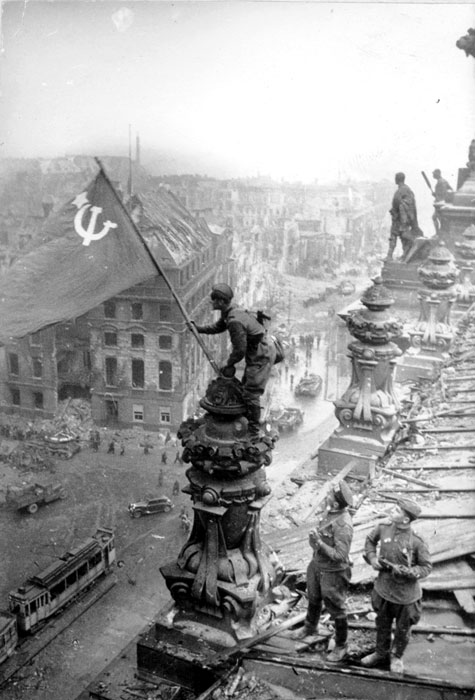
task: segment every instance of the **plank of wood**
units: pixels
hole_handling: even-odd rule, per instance
[[[414,477],[407,476],[407,475],[400,474],[399,475],[397,471],[383,467],[379,467],[380,471],[393,477],[397,478],[413,483],[430,488],[438,488],[435,485]]]
[[[458,589],[453,591],[455,597],[458,603],[465,613],[470,615],[475,614],[475,602],[474,598],[475,592],[475,588],[462,590]]]
[[[424,493],[436,491],[440,493],[453,493],[471,492],[475,491],[475,484],[471,485],[461,485],[457,487],[435,487],[425,488],[421,487],[417,488],[398,487],[384,488],[378,488],[378,493],[398,493],[402,492],[407,493]]]
[[[460,463],[446,464],[442,462],[438,464],[422,464],[418,461],[414,463],[402,464],[397,465],[397,470],[412,470],[416,471],[421,470],[438,470],[475,469],[475,463]]]
[[[303,516],[302,520],[306,520],[315,514],[326,498],[331,487],[338,482],[342,480],[350,473],[354,466],[358,465],[361,461],[361,459],[353,459],[331,479],[324,484],[318,495],[315,499],[313,505],[307,514]]]
[[[438,444],[432,445],[416,446],[402,446],[398,447],[398,450],[405,451],[413,451],[440,450],[460,450],[458,449],[475,450],[475,443],[470,444],[464,444],[442,445]]]

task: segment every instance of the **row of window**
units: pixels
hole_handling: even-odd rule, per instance
[[[130,335],[131,347],[135,349],[140,349],[145,347],[145,335],[138,333],[131,333]],[[118,335],[117,331],[104,331],[104,346],[118,346]],[[172,350],[172,336],[168,335],[159,335],[158,344],[159,349],[164,350]]]
[[[43,375],[43,365],[42,358],[38,357],[34,357],[32,360],[32,374],[34,378],[41,378]],[[19,376],[19,359],[17,354],[13,353],[9,353],[8,357],[9,363],[9,370],[11,374],[15,376]]]
[[[145,418],[145,413],[143,404],[133,404],[133,421],[140,423],[144,422]],[[171,424],[171,411],[169,407],[164,407],[159,410],[159,420],[161,424]]]
[[[104,313],[104,317],[108,319],[117,319],[117,314],[118,306],[117,302],[113,300],[108,300],[103,305]],[[171,322],[171,303],[160,303],[158,306],[158,320],[164,322]],[[133,320],[142,320],[144,317],[144,305],[140,302],[134,302],[130,304],[130,318]]]
[[[29,392],[28,390],[28,395],[32,397],[33,401],[33,407],[36,409],[44,409],[44,397],[42,392]],[[12,405],[18,406],[22,406],[21,399],[21,394],[20,389],[16,388],[10,388],[11,397],[11,401]]]
[[[131,361],[131,383],[133,388],[145,388],[145,364],[143,359],[134,357]],[[164,391],[172,391],[172,362],[163,360],[158,362],[159,380],[159,390]],[[105,377],[107,386],[113,387],[118,385],[118,361],[116,357],[109,356],[105,358]]]
[[[182,286],[196,275],[203,266],[209,264],[211,257],[211,249],[207,249],[200,255],[196,257],[184,268],[180,272],[180,286]]]

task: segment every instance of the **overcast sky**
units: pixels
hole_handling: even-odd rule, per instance
[[[474,4],[381,4],[301,2],[117,2],[102,1],[50,2],[13,0],[2,4],[2,148],[4,156],[56,156],[68,153],[128,154],[128,124],[140,134],[145,159],[147,148],[182,154],[188,170],[216,175],[268,174],[289,179],[329,179],[339,175],[365,178],[393,177],[395,171],[406,170],[410,179],[439,166],[455,185],[457,168],[465,163],[469,142],[475,135],[475,60],[456,48],[455,41],[475,24]]]

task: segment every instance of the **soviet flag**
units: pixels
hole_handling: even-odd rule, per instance
[[[80,192],[49,220],[44,243],[24,257],[18,260],[0,276],[0,343],[7,343],[13,338],[19,338],[52,324],[78,317],[117,294],[158,274],[157,270],[129,215],[102,169],[84,192]]]

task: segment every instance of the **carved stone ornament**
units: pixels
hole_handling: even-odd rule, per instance
[[[239,380],[220,378],[212,380],[200,404],[208,411],[203,418],[185,420],[177,433],[184,448],[182,458],[190,466],[186,473],[189,483],[183,490],[192,500],[194,519],[188,539],[178,556],[176,563],[166,564],[161,570],[171,594],[182,614],[200,614],[228,624],[228,631],[245,628],[251,629],[257,611],[281,573],[281,568],[276,558],[261,540],[259,531],[260,511],[271,491],[266,479],[264,467],[272,462],[271,453],[278,436],[275,432],[253,441],[248,438],[245,411]]]
[[[457,289],[455,285],[459,272],[455,265],[454,257],[441,241],[432,251],[426,264],[420,267],[418,271],[419,276],[424,285],[418,295],[420,303],[420,313],[418,321],[407,329],[414,352],[423,352],[441,360],[449,348],[453,335],[450,319],[451,308],[457,296]]]
[[[374,280],[373,286],[366,290],[360,299],[366,308],[351,312],[347,319],[347,328],[357,340],[348,346],[352,365],[352,374],[350,385],[341,398],[335,402],[335,414],[341,426],[336,432],[340,434],[365,435],[365,439],[381,443],[389,443],[399,425],[398,420],[399,402],[393,388],[393,378],[396,360],[402,353],[398,346],[391,340],[402,335],[402,324],[389,313],[389,307],[395,302],[379,277]]]
[[[418,273],[419,277],[425,286],[434,290],[442,290],[450,288],[456,282],[458,275],[458,271],[454,261],[454,257],[442,241],[433,247],[426,261],[418,269]]]
[[[456,242],[455,244],[457,251],[462,258],[469,260],[475,260],[475,225],[472,224],[463,231],[462,235],[464,240],[460,242]]]

